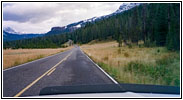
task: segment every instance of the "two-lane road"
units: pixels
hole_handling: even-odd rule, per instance
[[[20,96],[32,96],[39,95],[40,90],[46,87],[55,86],[60,86],[81,85],[86,85],[107,84],[114,84],[114,82],[105,74],[81,51],[79,47],[76,47],[72,49],[55,55],[31,62],[31,63],[24,64],[14,68],[6,70],[3,71],[3,96],[5,97]]]

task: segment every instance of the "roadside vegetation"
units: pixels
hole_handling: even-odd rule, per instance
[[[71,49],[73,47],[68,47],[66,48],[49,49],[4,49],[3,52],[3,69],[5,69],[18,65],[28,62],[42,58],[48,56],[61,52]]]
[[[168,48],[162,47],[148,47],[148,48],[142,45],[137,46],[137,45],[126,46],[118,47],[118,43],[114,41],[110,41],[112,42],[93,43],[93,42],[89,44],[81,46],[82,50],[90,57],[101,67],[120,83],[131,83],[144,84],[148,84],[165,85],[180,86],[180,59],[179,52],[177,51],[170,51],[166,49]]]

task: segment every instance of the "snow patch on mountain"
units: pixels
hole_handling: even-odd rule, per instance
[[[117,9],[116,12],[113,13],[120,13],[133,8],[140,5],[140,3],[124,3],[119,7],[118,11]]]
[[[82,26],[79,24],[75,27],[80,28]]]

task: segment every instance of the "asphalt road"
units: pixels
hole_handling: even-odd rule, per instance
[[[83,85],[87,85],[108,84],[114,84],[114,82],[90,60],[80,49],[79,47],[76,47],[72,49],[55,55],[38,60],[29,63],[14,67],[14,68],[6,70],[3,71],[3,95],[4,97],[23,96],[35,96],[39,95],[40,90],[46,87],[55,86],[64,86]]]

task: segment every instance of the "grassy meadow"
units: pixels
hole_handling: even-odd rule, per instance
[[[66,48],[49,49],[4,49],[3,52],[3,69],[5,69],[21,64],[32,61],[38,59],[48,56],[61,52],[71,49],[73,47],[68,47]]]
[[[148,84],[165,85],[180,86],[180,57],[179,52],[173,52],[169,51],[164,47],[153,47],[149,48],[141,46],[126,46],[118,47],[118,43],[114,41],[110,41],[110,42],[93,43],[93,42],[86,45],[82,45],[81,47],[84,52],[91,58],[101,67],[120,83],[131,83],[144,84]]]

